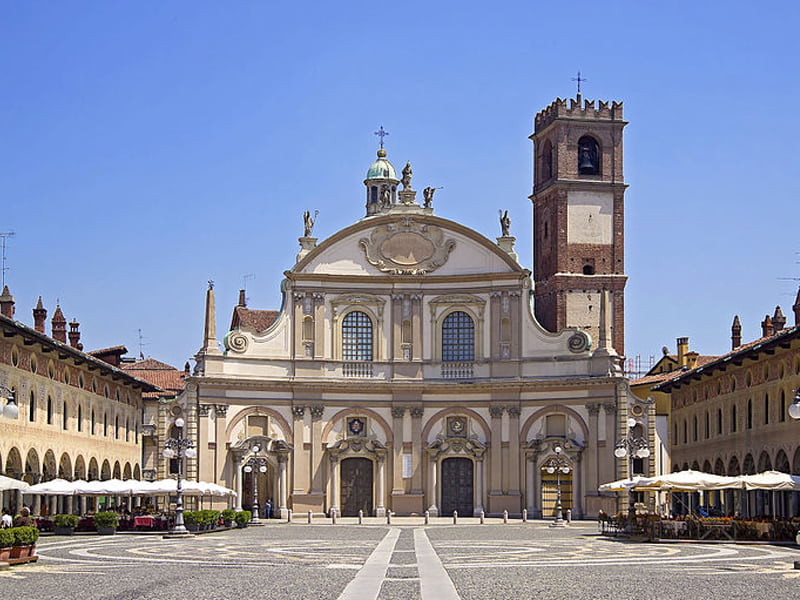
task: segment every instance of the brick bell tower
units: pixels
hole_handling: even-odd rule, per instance
[[[624,195],[626,187],[623,174],[623,102],[584,101],[579,91],[575,99],[558,99],[535,116],[534,132],[530,137],[534,144],[534,181],[532,199],[534,211],[533,231],[534,249],[534,304],[536,317],[543,326],[554,332],[566,327],[579,326],[591,334],[595,348],[599,337],[600,302],[603,289],[609,292],[613,348],[624,356],[624,290],[627,278],[624,272]]]

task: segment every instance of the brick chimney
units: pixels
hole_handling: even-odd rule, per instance
[[[14,298],[10,293],[7,285],[5,285],[0,296],[0,314],[9,318],[13,319],[15,310],[15,302]]]
[[[246,307],[246,290],[240,288],[239,293],[239,299],[238,306]]]
[[[734,350],[741,346],[741,335],[742,329],[739,317],[738,315],[735,315],[731,329],[731,338],[732,344],[731,349]]]
[[[771,317],[767,314],[761,324],[762,328],[762,337],[767,337],[773,335],[774,331],[773,323]]]
[[[775,333],[785,329],[786,324],[787,320],[782,311],[780,306],[776,306],[775,312],[772,318]]]
[[[685,354],[686,365],[688,369],[692,369],[696,368],[698,360],[699,353],[695,351],[690,351]]]
[[[79,342],[80,338],[79,323],[74,318],[69,324],[69,342],[70,346],[79,350],[83,350],[83,345]]]
[[[679,366],[682,368],[687,366],[687,362],[686,355],[688,351],[689,347],[689,337],[682,337],[677,339],[677,358]]]
[[[47,313],[46,309],[43,307],[42,300],[41,296],[39,296],[36,307],[33,309],[34,325],[34,329],[38,332],[45,334],[45,324]]]
[[[66,327],[67,323],[59,304],[57,306],[51,321],[51,337],[60,342],[66,344],[67,339],[66,332]]]

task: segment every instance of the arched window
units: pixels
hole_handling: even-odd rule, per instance
[[[79,403],[77,410],[77,431],[80,432],[82,431],[82,408],[80,404]]]
[[[746,423],[746,429],[751,429],[753,424],[753,419],[752,400],[748,400],[747,404]]]
[[[466,313],[462,311],[454,311],[445,318],[442,324],[442,361],[473,361],[475,353],[475,331],[473,319]]]
[[[93,408],[91,411],[91,423],[90,434],[93,435],[95,434],[95,429],[96,421],[95,412]]]
[[[546,140],[543,147],[541,159],[542,163],[542,174],[541,181],[547,181],[553,177],[553,166],[554,161],[552,143],[548,140]]]
[[[720,408],[717,412],[717,434],[722,436],[723,432],[723,422],[722,409]]]
[[[770,421],[769,413],[770,405],[769,398],[769,394],[767,393],[764,398],[764,425],[768,425]]]
[[[779,418],[779,422],[785,422],[785,417],[787,409],[786,402],[785,391],[782,390],[780,395]]]
[[[692,440],[696,442],[698,439],[698,425],[697,416],[693,416],[693,430]]]
[[[710,416],[708,411],[707,410],[705,414],[704,429],[704,438],[707,439],[710,437]]]
[[[49,395],[47,398],[47,409],[46,420],[47,424],[52,424],[53,409],[52,404],[52,399]]]
[[[36,408],[36,404],[35,393],[31,390],[29,398],[28,416],[30,423],[35,421]]]
[[[67,403],[65,400],[63,403],[62,410],[63,408],[62,415],[62,428],[63,430],[67,430],[68,426],[68,412]]]
[[[732,405],[731,410],[731,426],[730,430],[732,434],[737,432],[737,410],[736,405]]]
[[[103,436],[107,436],[108,434],[107,430],[108,426],[108,417],[107,413],[104,413],[103,420]]]
[[[580,138],[578,142],[578,173],[581,175],[600,175],[600,151],[598,143],[593,137],[587,135]]]
[[[688,437],[687,433],[688,427],[688,423],[685,419],[683,422],[683,433],[682,440],[685,445],[688,441]]]
[[[368,315],[360,311],[352,311],[345,316],[342,322],[342,356],[344,361],[373,361],[373,326],[372,321]]]
[[[119,439],[120,426],[119,425],[119,416],[115,417],[114,426],[114,435],[115,439]]]

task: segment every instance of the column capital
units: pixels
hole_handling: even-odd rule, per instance
[[[288,462],[288,458],[289,458],[288,452],[279,452],[277,456],[277,460],[279,464],[284,464],[284,465]]]
[[[507,406],[506,409],[507,412],[511,418],[519,418],[521,413],[521,408],[518,406]]]
[[[598,416],[600,409],[600,404],[595,402],[590,402],[585,404],[585,406],[590,416]]]
[[[391,411],[392,417],[397,418],[401,418],[403,417],[406,410],[406,407],[400,406],[395,406],[397,407],[392,407]]]
[[[295,419],[301,419],[304,417],[305,411],[305,407],[303,406],[293,406],[292,409],[292,413]]]
[[[211,409],[213,405],[205,404],[199,404],[198,409],[198,413],[200,417],[208,417],[210,410]]]
[[[214,407],[215,415],[218,417],[225,417],[230,406],[226,404],[215,404]]]
[[[424,409],[421,407],[413,407],[409,409],[412,418],[418,419],[422,417],[424,413]]]
[[[605,402],[602,404],[604,411],[608,414],[612,414],[616,413],[616,411],[617,407],[616,402]]]
[[[320,404],[321,405],[313,405],[309,407],[310,412],[313,420],[317,420],[321,419],[324,410],[324,406]]]
[[[502,406],[490,406],[489,409],[490,416],[494,419],[501,418],[504,410]]]

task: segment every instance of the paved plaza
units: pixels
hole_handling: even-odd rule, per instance
[[[800,571],[792,567],[800,557],[800,547],[773,545],[691,544],[649,544],[599,537],[594,523],[573,523],[569,528],[549,528],[546,522],[474,524],[466,521],[454,526],[444,519],[425,527],[419,520],[397,519],[390,525],[378,524],[280,523],[197,536],[187,540],[167,540],[151,535],[42,537],[37,546],[40,562],[0,571],[0,589],[5,597],[36,599],[182,599],[196,597],[217,599],[468,600],[492,600],[500,598],[548,599],[663,598],[787,598],[800,596]]]

